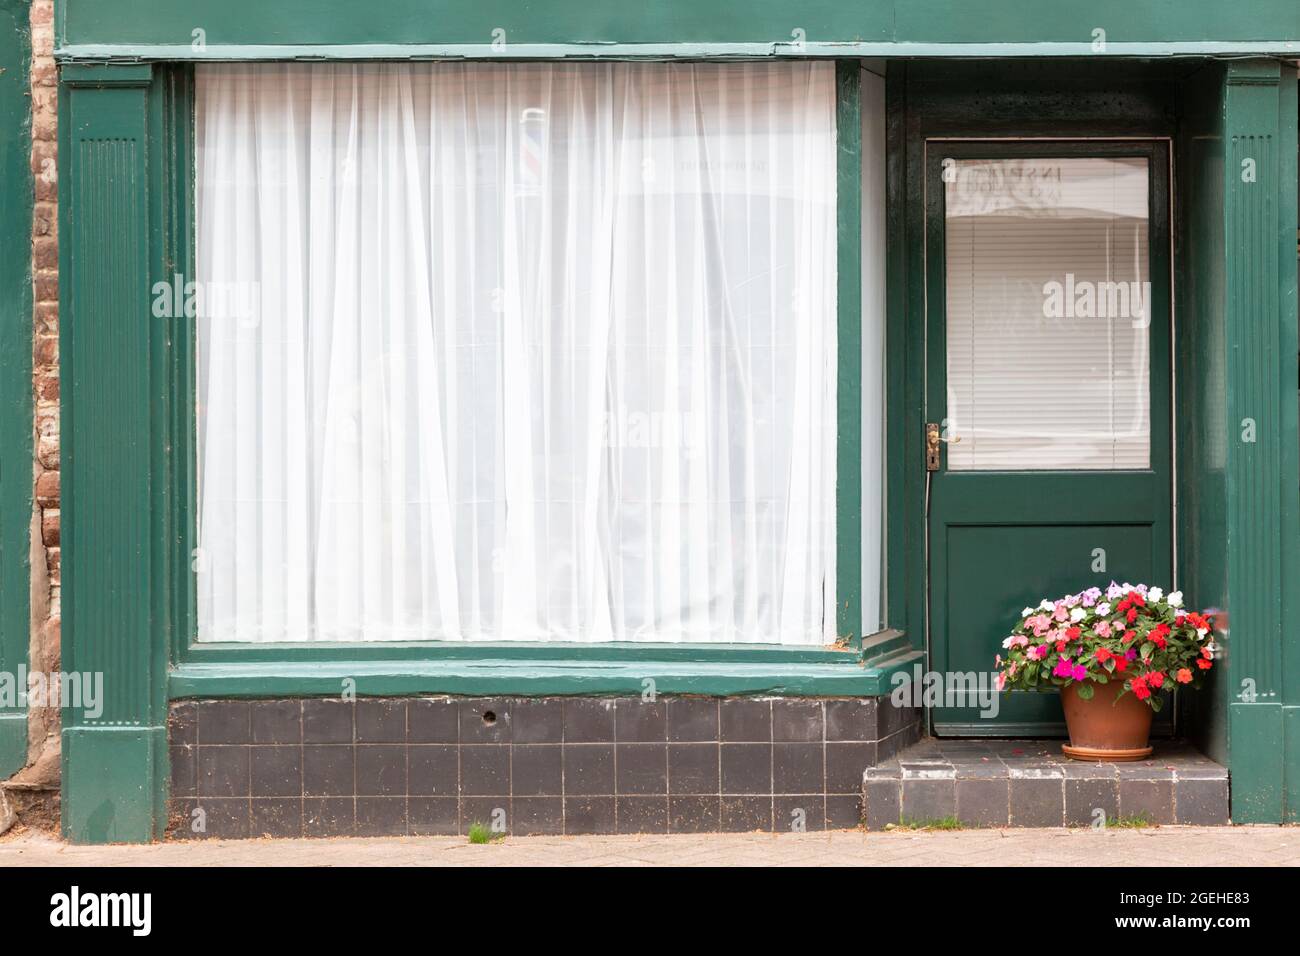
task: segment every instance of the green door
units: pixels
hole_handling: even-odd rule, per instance
[[[964,674],[989,675],[1005,638],[1025,607],[1113,581],[1172,586],[1168,150],[1162,141],[928,141],[926,155],[926,415],[928,433],[927,484],[928,643],[931,669],[942,674],[950,694],[930,710],[934,733],[942,735],[1061,735],[1064,727],[1058,695],[1021,692],[999,696],[997,712],[960,691]]]

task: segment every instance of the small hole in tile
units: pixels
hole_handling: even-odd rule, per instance
[[[486,711],[483,715],[483,721],[485,725],[493,725],[496,721],[496,714],[492,711]]]

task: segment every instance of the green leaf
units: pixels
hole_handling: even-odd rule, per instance
[[[1157,694],[1153,694],[1153,696],[1149,699],[1149,703],[1154,713],[1159,713],[1163,706],[1163,700],[1161,696]]]
[[[1080,684],[1077,691],[1079,698],[1083,700],[1089,700],[1093,698],[1095,691],[1095,689],[1091,683],[1085,683]]]
[[[1091,676],[1093,681],[1094,681],[1098,684],[1107,684],[1109,680],[1108,674],[1100,672]],[[1107,663],[1111,663],[1109,660]]]

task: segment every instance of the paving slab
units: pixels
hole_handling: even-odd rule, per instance
[[[1135,859],[1158,859],[1161,866],[1300,866],[1300,827],[1254,826],[1212,827],[1162,826],[1142,829],[988,829],[872,832],[844,830],[797,834],[748,833],[635,836],[510,837],[489,845],[470,845],[464,837],[214,840],[131,846],[73,846],[42,834],[10,835],[0,840],[0,867],[31,866],[275,866],[286,867],[313,866],[795,866],[1068,866],[1078,864],[1131,867]]]

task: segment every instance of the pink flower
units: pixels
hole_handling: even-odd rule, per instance
[[[1035,636],[1042,637],[1047,631],[1050,625],[1050,621],[1049,617],[1043,614],[1038,614],[1025,619],[1025,626],[1033,630]]]
[[[1097,623],[1094,628],[1098,636],[1102,638],[1108,638],[1111,634],[1110,624],[1104,620]]]
[[[1001,672],[997,674],[996,683],[996,688],[1000,691],[1005,689],[1007,678],[1007,674]]]
[[[1068,609],[1064,602],[1058,602],[1055,607],[1053,616],[1057,622],[1067,620],[1068,616]]]
[[[1062,656],[1058,661],[1053,670],[1053,676],[1064,677],[1071,677],[1073,669],[1068,657]]]
[[[1072,671],[1073,680],[1080,681],[1086,679],[1087,673],[1086,667],[1081,664],[1074,664]]]

